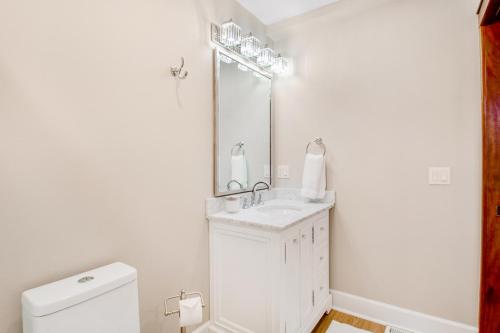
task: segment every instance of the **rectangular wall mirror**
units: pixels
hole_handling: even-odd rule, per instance
[[[214,53],[215,99],[215,138],[216,142],[215,151],[215,175],[214,190],[215,196],[220,196],[251,191],[252,187],[256,182],[263,181],[270,184],[271,178],[271,77],[255,68],[238,56],[216,49]]]

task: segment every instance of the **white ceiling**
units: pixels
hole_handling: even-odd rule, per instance
[[[339,0],[237,0],[240,4],[252,13],[266,25],[273,24],[288,18],[299,15],[337,1]]]

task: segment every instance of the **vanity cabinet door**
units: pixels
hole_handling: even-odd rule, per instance
[[[314,309],[313,296],[314,288],[313,265],[313,241],[312,237],[313,227],[312,222],[306,222],[301,226],[300,235],[300,284],[301,298],[300,302],[301,320],[302,325],[307,324],[312,315]]]
[[[300,325],[300,272],[300,234],[298,229],[293,229],[285,235],[283,244],[284,248],[284,291],[282,299],[283,303],[284,321],[281,332],[286,333],[295,333],[299,331]]]
[[[276,238],[276,256],[273,235],[257,230],[212,223],[210,230],[211,254],[210,258],[211,270],[211,319],[215,325],[229,332],[262,333],[275,333],[273,304],[278,300],[275,296],[276,282],[278,276],[279,240]]]

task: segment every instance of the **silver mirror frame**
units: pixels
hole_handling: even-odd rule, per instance
[[[213,144],[214,168],[214,175],[213,179],[214,195],[216,197],[222,197],[237,194],[253,192],[251,188],[253,184],[246,189],[221,192],[218,185],[219,176],[219,160],[218,156],[219,138],[218,124],[220,116],[219,107],[220,58],[220,53],[228,57],[235,61],[244,65],[253,71],[258,73],[269,79],[271,83],[271,90],[269,104],[269,142],[270,146],[269,153],[269,185],[272,185],[272,135],[273,116],[272,97],[272,74],[263,71],[252,63],[237,54],[226,50],[219,47],[215,47],[213,53],[213,90],[214,112],[213,122],[214,140]]]

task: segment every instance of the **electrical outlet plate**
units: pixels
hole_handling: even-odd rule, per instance
[[[278,178],[283,179],[287,179],[290,177],[289,170],[289,166],[287,165],[279,165],[278,168]]]
[[[429,176],[429,184],[434,185],[447,185],[451,183],[450,171],[450,167],[429,167],[428,178]]]

